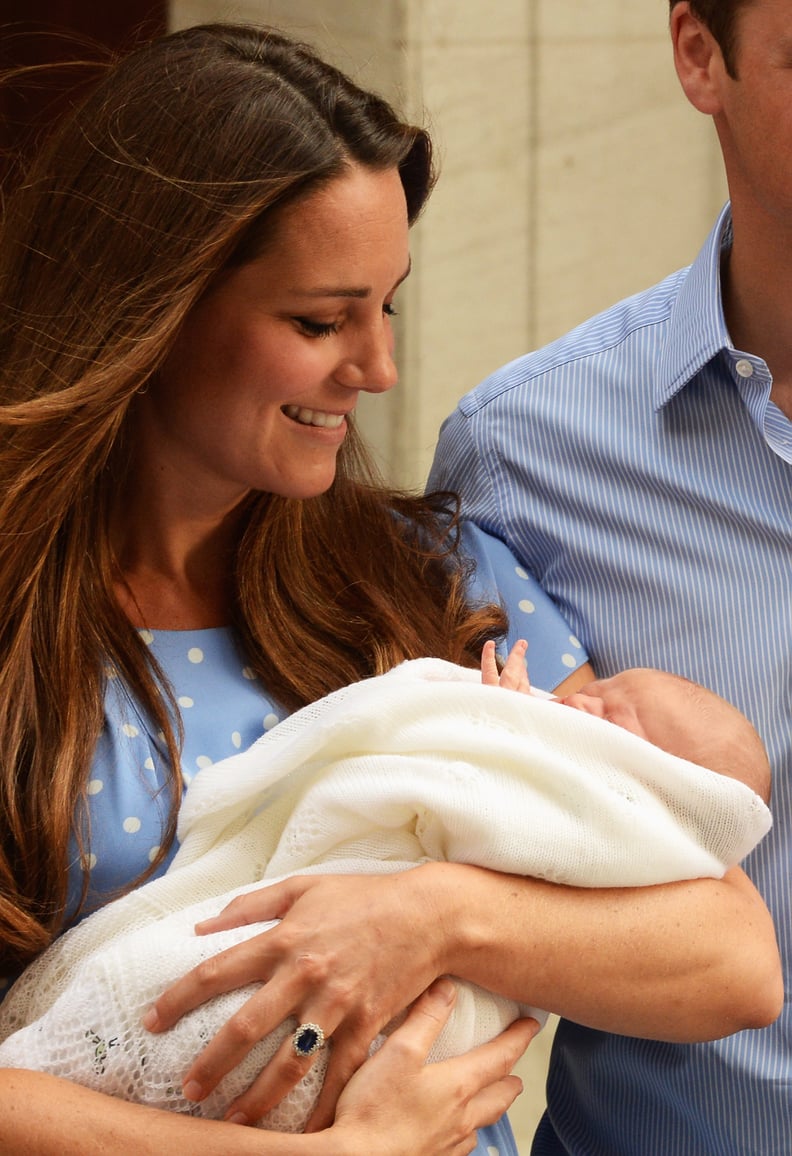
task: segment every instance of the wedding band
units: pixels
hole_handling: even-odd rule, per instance
[[[316,1024],[308,1022],[300,1024],[293,1034],[292,1045],[295,1054],[301,1057],[307,1057],[311,1056],[324,1047],[325,1039],[323,1030]]]

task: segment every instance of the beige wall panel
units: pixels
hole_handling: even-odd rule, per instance
[[[570,40],[566,43],[542,43],[540,51],[534,245],[536,275],[533,344],[543,344],[591,314],[657,280],[693,259],[726,192],[718,179],[714,133],[710,123],[688,107],[681,97],[665,40],[633,44]]]
[[[527,5],[537,12],[537,33],[544,40],[577,38],[584,37],[591,40],[612,41],[640,38],[652,35],[667,35],[669,12],[669,0],[526,0]]]
[[[415,269],[410,284],[409,334],[403,371],[410,392],[409,415],[401,431],[400,461],[419,482],[429,464],[439,425],[459,395],[506,358],[523,350],[529,309],[529,209],[527,198],[531,163],[526,110],[529,97],[525,65],[526,45],[434,43],[423,46],[423,93],[440,160],[441,178],[414,237]],[[413,383],[420,382],[420,393],[413,394]]]
[[[475,0],[407,0],[411,31],[423,42],[441,44],[472,44],[513,43],[528,38],[533,0],[496,0],[489,4]]]

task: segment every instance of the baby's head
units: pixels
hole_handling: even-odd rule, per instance
[[[578,691],[558,700],[563,704],[605,719],[649,741],[670,753],[745,783],[767,801],[770,791],[770,768],[762,742],[752,725],[737,709],[713,692],[680,676],[651,669],[635,668],[587,684]]]

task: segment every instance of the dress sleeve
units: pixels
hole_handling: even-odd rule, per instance
[[[469,583],[470,598],[476,603],[493,602],[500,603],[507,613],[509,624],[506,640],[498,648],[503,657],[518,639],[523,638],[528,641],[527,667],[531,683],[540,689],[551,690],[589,659],[586,652],[555,605],[539,584],[524,568],[505,544],[469,521],[464,521],[461,528],[461,549],[464,556],[476,564]]]

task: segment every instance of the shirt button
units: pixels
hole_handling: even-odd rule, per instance
[[[749,378],[753,376],[754,368],[750,360],[746,359],[739,359],[736,363],[735,367],[738,374],[743,378]]]

